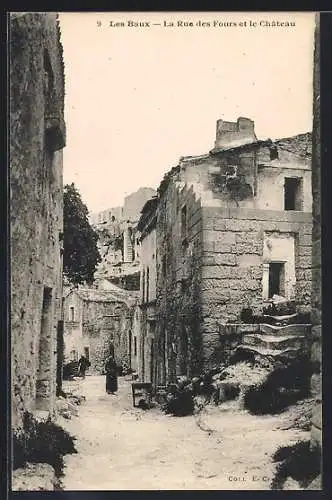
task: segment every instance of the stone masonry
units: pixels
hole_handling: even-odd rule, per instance
[[[206,155],[181,158],[178,166],[166,174],[158,190],[159,201],[156,210],[157,295],[156,299],[157,329],[154,345],[156,362],[156,379],[158,383],[176,379],[176,375],[194,375],[219,364],[225,355],[224,342],[220,335],[220,325],[239,322],[243,308],[251,308],[255,315],[262,314],[264,305],[270,296],[269,274],[270,264],[275,262],[283,267],[278,294],[296,302],[297,312],[310,313],[311,264],[311,133],[273,141],[257,141],[252,120],[240,118],[234,125],[220,120],[217,125],[217,136],[214,149]],[[288,181],[294,186],[290,202],[287,192]]]
[[[77,359],[83,354],[88,354],[91,364],[90,373],[102,373],[106,357],[113,351],[118,365],[130,367],[132,350],[131,345],[133,334],[134,309],[136,301],[135,296],[121,289],[115,290],[117,286],[111,291],[83,288],[72,290],[66,297],[64,301],[64,337],[66,362]]]
[[[56,13],[11,13],[10,18],[10,189],[11,215],[11,332],[12,358],[12,426],[17,429],[22,423],[22,416],[25,411],[43,410],[52,411],[54,407],[56,388],[57,338],[61,319],[62,275],[62,149],[65,145],[64,108],[64,73],[58,21]]]

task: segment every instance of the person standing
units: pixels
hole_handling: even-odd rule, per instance
[[[87,358],[83,355],[82,355],[79,360],[78,364],[79,376],[85,379],[86,370],[87,370],[90,365],[90,363]]]
[[[117,372],[117,366],[113,354],[111,354],[106,360],[105,364],[106,380],[106,392],[109,394],[113,394],[118,391]]]

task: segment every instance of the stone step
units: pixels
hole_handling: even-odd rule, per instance
[[[271,356],[275,357],[286,354],[292,352],[297,352],[300,350],[298,349],[293,347],[284,349],[270,349],[265,347],[257,346],[251,346],[243,344],[237,346],[236,350],[248,351],[259,354],[263,356]]]
[[[311,332],[311,324],[294,324],[279,326],[262,323],[259,328],[260,332],[263,333],[281,336],[296,335],[302,335],[309,336]]]
[[[242,344],[250,347],[255,346],[264,348],[272,350],[280,350],[288,348],[292,348],[299,349],[305,344],[306,340],[306,336],[302,335],[294,335],[282,336],[262,334],[250,334],[244,336]]]
[[[296,313],[288,315],[268,315],[264,314],[263,317],[264,318],[276,324],[280,323],[282,325],[286,325],[297,317],[299,315]]]

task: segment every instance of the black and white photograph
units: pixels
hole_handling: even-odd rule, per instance
[[[311,12],[56,12],[8,12],[8,105],[10,209],[11,385],[12,491],[322,490],[321,287],[320,96],[320,14]]]

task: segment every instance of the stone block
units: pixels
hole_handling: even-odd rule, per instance
[[[241,278],[239,270],[235,267],[229,266],[219,266],[215,265],[217,266],[204,266],[202,269],[202,279],[214,279],[235,278]]]
[[[245,231],[249,232],[257,230],[259,228],[259,224],[255,221],[251,220],[244,220],[230,219],[225,221],[227,231],[232,231],[236,232],[238,231],[245,232]]]
[[[237,264],[236,257],[234,254],[220,253],[221,254],[217,253],[215,255],[215,262],[217,265],[230,266],[236,266]]]
[[[296,267],[299,269],[311,269],[312,262],[311,261],[311,257],[309,256],[299,256],[296,263]]]
[[[296,275],[298,280],[311,281],[311,274],[312,274],[310,269],[298,269]]]
[[[209,290],[206,290],[202,291],[202,307],[203,307],[208,304],[218,304],[225,303],[229,301],[231,296],[230,291],[229,289],[225,288],[218,287],[214,287]]]
[[[311,238],[312,234],[312,220],[310,220],[310,224],[308,221],[305,223],[300,224],[299,229],[299,233],[300,237],[304,235],[309,235]]]
[[[241,278],[233,279],[227,278],[229,279],[224,279],[219,282],[222,283],[222,286],[227,288],[231,290],[241,290],[242,288],[242,280]]]
[[[226,221],[223,219],[214,218],[213,221],[213,229],[217,231],[224,231],[227,229],[226,225]]]
[[[203,231],[208,230],[212,230],[217,229],[214,227],[215,219],[211,217],[207,218],[203,218],[202,221],[202,227]]]
[[[202,263],[204,266],[215,265],[217,264],[215,256],[216,255],[218,254],[209,253],[205,253],[202,258]]]
[[[229,243],[225,243],[222,241],[215,241],[214,244],[214,250],[215,252],[220,254],[227,253],[236,253],[236,245],[234,244]]]
[[[297,223],[312,223],[310,213],[300,212],[282,211],[268,210],[245,208],[230,208],[229,215],[231,217],[236,217],[240,219],[254,220],[261,221],[275,221]]]
[[[251,279],[244,278],[242,281],[242,288],[243,290],[254,291],[258,290],[261,288],[261,284],[259,280]]]
[[[312,243],[312,241],[311,234],[302,234],[300,235],[300,239],[299,241],[300,245],[304,246],[311,247]]]
[[[300,245],[299,247],[299,251],[298,252],[299,256],[306,256],[310,257],[312,252],[311,251],[311,247],[307,246]]]
[[[242,254],[237,256],[237,263],[239,267],[249,268],[255,267],[255,269],[257,273],[262,274],[263,270],[262,269],[260,273],[261,265],[261,260],[262,260],[260,256],[256,254]]]
[[[261,265],[254,265],[250,267],[249,272],[249,276],[252,278],[257,280],[257,279],[261,280],[263,276],[263,266]],[[259,255],[259,259],[261,262],[261,258]],[[239,256],[238,259],[240,258]]]
[[[258,231],[242,231],[236,233],[236,243],[248,243],[248,241],[255,243],[256,242],[261,239],[261,233]]]
[[[236,253],[239,254],[249,254],[249,253],[257,255],[262,255],[263,253],[263,246],[262,242],[258,241],[252,242],[250,240],[246,243],[238,243],[236,246]]]
[[[227,244],[234,245],[236,242],[236,238],[234,233],[227,231],[208,231],[208,230],[203,232],[203,240],[206,241],[220,242],[223,244]]]

